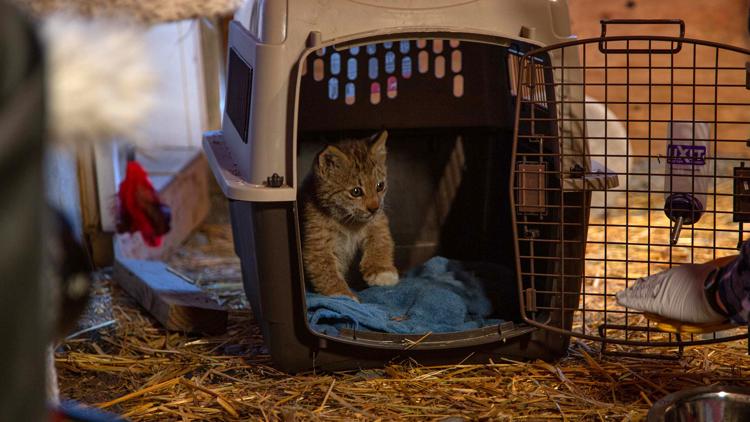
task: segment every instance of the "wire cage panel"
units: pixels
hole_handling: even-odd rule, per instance
[[[518,149],[514,153],[515,168],[511,183],[518,256],[519,285],[524,317],[530,324],[580,337],[621,345],[681,347],[747,337],[747,331],[731,330],[705,334],[667,333],[638,311],[618,305],[614,295],[639,279],[682,264],[702,263],[738,254],[738,247],[747,236],[744,224],[750,220],[750,70],[750,51],[716,43],[677,37],[635,36],[604,36],[605,22],[602,37],[560,44],[529,52],[519,61],[518,92],[553,92],[547,96],[519,95],[516,113],[516,143],[528,139],[552,139],[561,146],[557,148]],[[585,212],[577,212],[578,203],[569,199],[582,194],[592,199]],[[543,202],[549,215],[529,213],[528,197],[536,204]],[[565,331],[547,321],[573,318],[573,331]],[[556,261],[555,272],[539,273],[535,262]],[[581,66],[565,65],[564,55],[578,53]],[[554,160],[563,163],[558,169],[528,164]],[[567,238],[573,227],[583,228],[587,238]],[[557,129],[546,133],[538,129],[552,119]],[[586,146],[582,151],[565,146],[583,140]],[[539,65],[553,78],[539,78]],[[560,197],[560,202],[544,202],[550,194]],[[535,183],[529,183],[528,169],[535,170]],[[659,22],[680,24],[682,35],[685,26],[679,21]],[[557,110],[552,117],[540,110]],[[575,251],[585,247],[585,257]],[[543,60],[551,56],[562,60]],[[580,297],[574,287],[580,285]]]

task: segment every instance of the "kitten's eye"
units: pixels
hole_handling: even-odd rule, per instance
[[[385,183],[382,181],[381,181],[377,183],[376,187],[378,192],[383,191],[385,187]]]
[[[354,187],[350,192],[350,194],[354,197],[360,197],[364,194],[363,190],[359,187]]]

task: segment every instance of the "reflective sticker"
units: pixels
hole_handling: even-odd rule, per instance
[[[314,60],[313,65],[313,76],[315,81],[319,81],[323,80],[324,76],[324,62],[322,59],[318,58]]]
[[[366,46],[367,53],[370,55],[372,55],[376,53],[377,47],[375,44],[370,44]]]
[[[435,54],[439,54],[442,53],[443,49],[443,40],[439,39],[434,39],[433,42],[433,51]]]
[[[360,47],[356,46],[358,47],[353,47],[349,49],[349,51],[352,56],[356,56],[359,52],[360,51]]]
[[[340,55],[337,51],[336,53],[332,53],[330,57],[330,68],[331,74],[336,75],[340,74],[341,68],[341,60]]]
[[[368,75],[370,79],[377,79],[378,75],[378,59],[375,57],[373,57],[369,59],[368,64]]]
[[[324,56],[326,52],[326,47],[323,47],[323,48],[316,50],[316,55],[320,57]]]
[[[383,45],[385,49],[391,49],[393,45],[393,42],[389,42],[391,41],[387,42],[384,42]]]
[[[370,102],[375,105],[380,103],[381,98],[381,93],[380,84],[377,82],[372,82],[370,88]]]
[[[462,75],[458,74],[454,76],[453,81],[453,95],[458,98],[462,97],[464,93],[464,79]]]
[[[420,51],[418,55],[418,67],[419,73],[427,73],[429,69],[429,55],[427,51]]]
[[[394,52],[390,51],[386,53],[385,58],[385,72],[389,74],[391,74],[395,72],[396,64],[396,56]]]
[[[350,82],[348,82],[345,86],[345,104],[350,105],[354,104],[355,100],[355,87],[354,83]]]
[[[460,50],[454,50],[451,54],[451,69],[454,73],[458,73],[461,72],[462,68],[462,54]]]
[[[424,49],[425,48],[427,44],[427,40],[423,39],[420,39],[416,41],[416,44],[417,48],[422,49]]]
[[[456,48],[460,45],[460,41],[455,39],[451,39],[449,42],[449,43],[452,48]]]
[[[401,74],[403,78],[408,79],[411,77],[412,73],[412,62],[411,58],[407,56],[402,58],[401,67]]]
[[[410,48],[410,41],[408,40],[401,40],[399,44],[399,50],[402,54],[406,54],[409,52]]]
[[[390,76],[387,80],[387,97],[391,99],[395,98],[397,95],[397,91],[398,87],[397,78],[394,76]]]
[[[439,79],[444,77],[445,75],[445,58],[442,56],[437,56],[435,57],[434,68],[434,73],[435,77]]]
[[[328,98],[332,100],[336,100],[338,98],[339,94],[339,86],[338,79],[334,77],[333,77],[329,79],[328,84]]]
[[[355,80],[357,77],[357,59],[353,58],[349,58],[347,61],[347,76],[349,80]]]

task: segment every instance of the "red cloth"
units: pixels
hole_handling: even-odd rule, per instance
[[[137,161],[129,161],[127,165],[126,177],[120,184],[118,193],[119,207],[118,233],[129,233],[140,232],[146,244],[153,247],[161,246],[162,238],[169,230],[171,217],[169,207],[160,201],[157,193],[149,180],[146,172]]]

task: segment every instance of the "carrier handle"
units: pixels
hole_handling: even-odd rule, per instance
[[[685,34],[685,22],[681,19],[606,19],[601,21],[601,33],[599,43],[599,49],[602,53],[607,54],[613,53],[626,54],[630,53],[635,54],[676,54],[682,49],[682,40]],[[673,48],[606,48],[606,35],[607,25],[636,25],[638,24],[654,24],[675,25],[679,26],[679,40]]]

